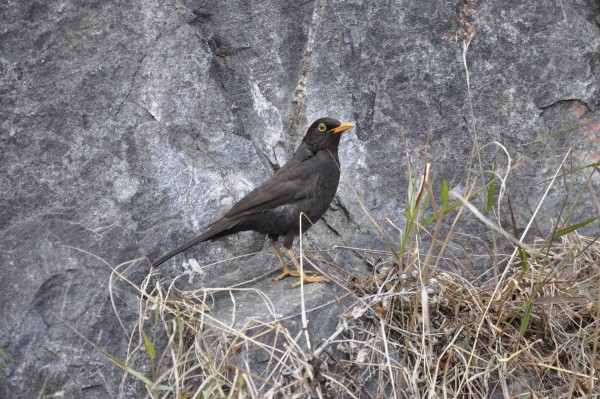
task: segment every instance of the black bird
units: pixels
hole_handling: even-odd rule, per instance
[[[342,133],[355,126],[351,123],[344,123],[332,118],[320,118],[311,125],[297,150],[290,160],[267,181],[253,190],[232,207],[223,217],[207,227],[204,233],[154,261],[152,265],[157,266],[176,255],[203,241],[218,239],[237,232],[250,230],[267,234],[283,267],[283,273],[274,279],[279,280],[288,275],[296,277],[300,276],[299,272],[288,269],[277,242],[279,237],[283,235],[283,245],[298,270],[299,266],[291,250],[295,236],[299,235],[300,225],[299,221],[301,213],[305,215],[302,224],[303,233],[325,213],[336,193],[340,176],[338,148]],[[304,282],[314,282],[323,281],[323,277],[311,276],[303,276]]]

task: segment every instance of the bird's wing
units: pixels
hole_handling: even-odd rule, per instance
[[[249,193],[230,209],[230,210],[224,217],[229,218],[261,212],[266,209],[293,202],[307,197],[311,195],[314,188],[311,180],[306,179],[312,175],[312,170],[306,170],[306,164],[303,165],[302,159],[292,159],[280,169],[267,181]]]
[[[264,184],[256,188],[234,205],[224,217],[229,218],[256,213],[301,199],[310,195],[312,190],[310,186],[298,179],[282,181],[273,178]]]

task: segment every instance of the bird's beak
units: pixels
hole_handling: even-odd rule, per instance
[[[331,130],[331,132],[335,134],[339,134],[344,132],[352,128],[354,128],[355,125],[352,123],[342,123],[341,125]]]

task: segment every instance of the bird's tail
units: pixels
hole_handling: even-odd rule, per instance
[[[217,239],[236,232],[238,230],[232,230],[239,222],[235,220],[225,220],[221,219],[213,224],[203,233],[199,236],[187,242],[152,262],[152,266],[156,267],[178,254],[202,242],[212,239]]]

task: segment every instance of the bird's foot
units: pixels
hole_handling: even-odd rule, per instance
[[[292,288],[296,288],[300,286],[302,283],[306,284],[310,283],[321,282],[329,283],[329,280],[321,276],[310,275],[306,275],[306,271],[305,274],[302,279],[302,281],[299,281],[291,285]]]
[[[321,276],[316,276],[314,272],[310,271],[305,271],[302,277],[299,271],[290,269],[289,267],[285,266],[282,273],[274,278],[275,281],[279,281],[289,276],[292,277],[301,277],[303,282],[306,284],[310,283],[319,282],[328,282],[330,281]],[[291,288],[295,288],[301,285],[300,281],[293,284]]]
[[[274,278],[275,281],[279,281],[289,276],[292,277],[300,277],[300,273],[299,271],[290,269],[286,264],[283,268],[283,272],[279,275]],[[314,274],[314,272],[308,271],[306,271],[305,274]],[[311,277],[309,276],[305,276],[305,278]]]

